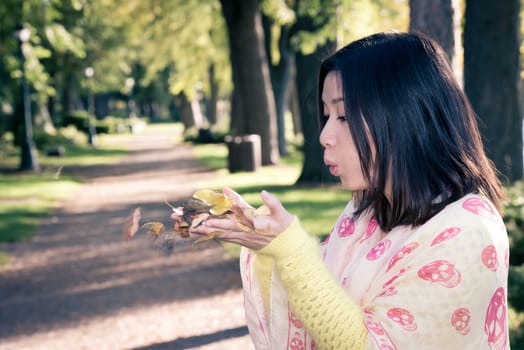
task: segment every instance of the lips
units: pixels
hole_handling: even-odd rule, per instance
[[[334,176],[339,176],[339,170],[338,165],[334,162],[326,158],[324,158],[324,162],[327,167],[329,168],[329,172]]]

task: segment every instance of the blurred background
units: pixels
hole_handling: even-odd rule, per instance
[[[508,195],[504,217],[510,237],[510,328],[513,349],[524,349],[524,216],[522,90],[522,21],[520,0],[126,0],[2,0],[0,6],[0,243],[0,290],[0,338],[11,339],[13,348],[39,348],[34,341],[20,340],[42,331],[48,336],[66,323],[82,330],[82,312],[92,318],[105,312],[89,314],[86,310],[116,302],[114,297],[105,298],[94,307],[87,295],[83,308],[70,305],[65,317],[45,318],[52,309],[32,310],[48,300],[39,295],[42,285],[61,290],[42,281],[33,284],[36,272],[24,264],[26,257],[49,254],[58,233],[65,242],[81,242],[79,234],[92,229],[93,258],[106,259],[109,266],[130,264],[123,260],[127,248],[120,243],[118,220],[102,227],[112,217],[124,217],[133,206],[144,205],[159,216],[163,200],[183,200],[193,189],[232,186],[255,205],[260,203],[259,190],[268,188],[281,197],[285,205],[300,216],[308,230],[321,237],[326,234],[349,198],[323,167],[316,120],[316,74],[321,59],[352,40],[381,30],[420,31],[432,37],[444,47],[457,77],[477,113],[487,152],[498,168]],[[247,336],[241,320],[223,330],[216,321],[214,337],[191,338],[191,332],[177,336],[172,329],[155,338],[129,341],[121,346],[105,340],[95,348],[192,348],[230,338]],[[222,258],[230,284],[211,296],[224,294],[238,301],[238,281],[233,261],[239,251],[227,246],[227,256]],[[137,296],[105,313],[112,316],[144,301]],[[176,300],[148,289],[142,291],[149,294],[156,305]],[[165,259],[143,271],[149,277],[164,271]],[[115,251],[99,251],[108,244],[106,231],[113,232]],[[40,260],[42,274],[56,274],[47,259]],[[86,276],[93,272],[93,265],[78,266],[78,275]],[[40,237],[55,237],[34,251]],[[77,222],[73,225],[69,208],[76,207]],[[26,297],[26,309],[20,307],[20,292]],[[120,196],[108,194],[121,183]],[[96,347],[86,339],[83,348]],[[86,206],[75,207],[75,197]],[[220,348],[247,348],[229,344]],[[142,259],[157,259],[156,252]],[[192,336],[206,333],[197,328]],[[184,260],[171,263],[183,267]],[[4,327],[9,322],[16,326]]]

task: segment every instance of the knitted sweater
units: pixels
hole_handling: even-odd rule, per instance
[[[327,240],[321,246],[305,233],[297,220],[267,246],[258,252],[243,250],[241,262],[248,326],[257,349],[493,349],[502,350],[509,349],[506,298],[508,261],[509,257],[507,235],[500,216],[485,198],[474,195],[469,195],[449,205],[425,224],[416,228],[404,226],[396,228],[387,234],[381,232],[371,213],[355,220],[352,215],[354,209],[351,202],[345,209]]]

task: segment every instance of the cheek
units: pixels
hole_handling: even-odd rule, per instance
[[[344,133],[343,144],[342,150],[345,162],[348,167],[360,169],[360,158],[357,149],[349,132]]]
[[[368,187],[368,181],[365,176],[362,170],[360,159],[358,152],[355,145],[352,140],[353,139],[348,138],[344,143],[343,151],[342,152],[341,157],[343,160],[344,175],[343,182],[352,187],[351,190],[362,190]]]

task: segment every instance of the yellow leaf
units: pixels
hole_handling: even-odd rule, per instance
[[[193,195],[193,198],[198,199],[206,203],[211,206],[209,213],[213,215],[223,215],[232,208],[234,204],[232,200],[224,194],[213,190],[204,189],[196,191]]]

